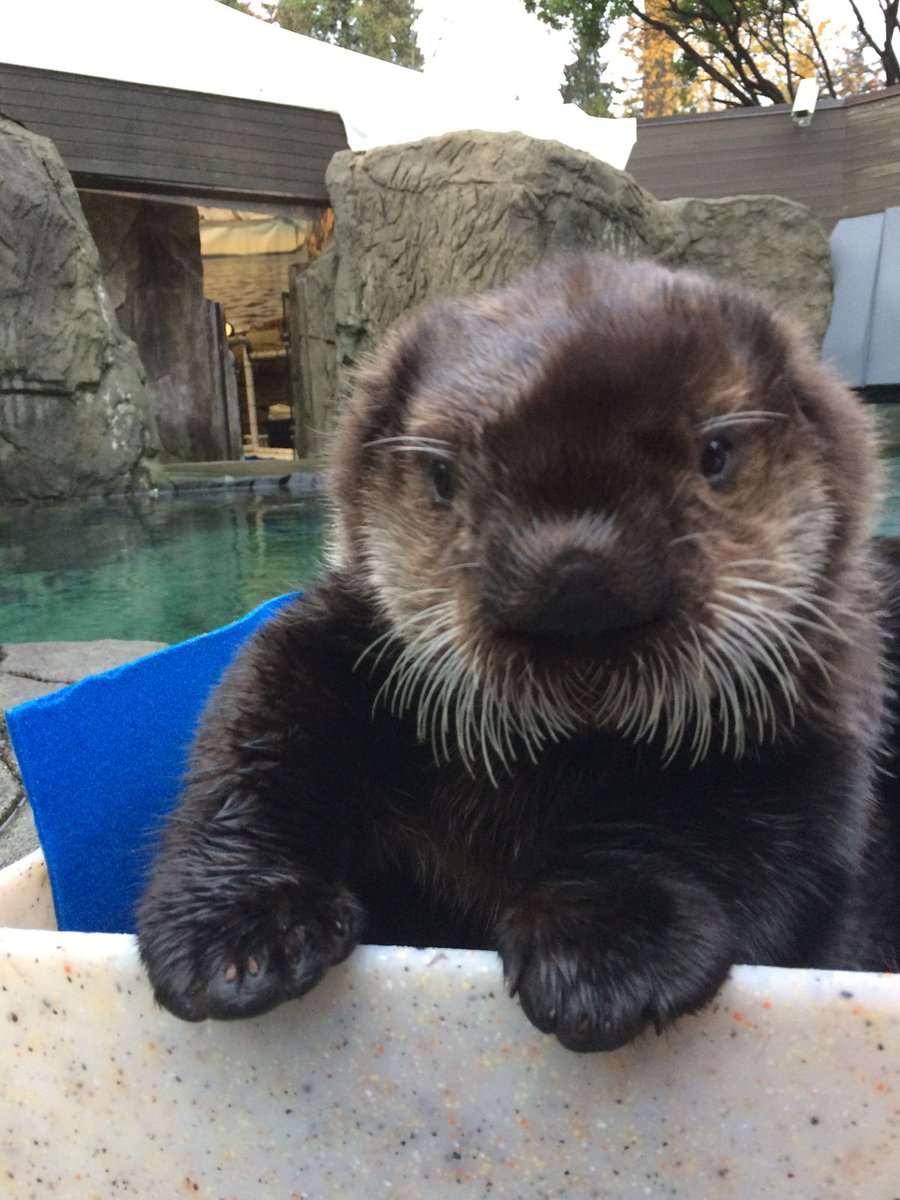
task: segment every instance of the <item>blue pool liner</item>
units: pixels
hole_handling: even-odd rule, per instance
[[[163,821],[175,804],[197,722],[211,691],[248,637],[299,592],[272,599],[233,623],[8,710],[7,724],[47,865],[59,929],[93,932],[134,932],[135,908]]]

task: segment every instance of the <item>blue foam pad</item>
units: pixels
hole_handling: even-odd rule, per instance
[[[133,932],[135,907],[158,834],[177,797],[190,743],[210,692],[238,650],[255,629],[297,594],[272,599],[236,622],[7,711],[8,726],[46,861],[60,929],[94,932]]]

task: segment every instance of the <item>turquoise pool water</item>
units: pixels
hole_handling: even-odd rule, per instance
[[[306,586],[321,568],[324,512],[317,502],[286,496],[256,496],[229,490],[171,498],[114,500],[0,509],[0,643],[30,641],[114,638],[175,642],[230,622],[269,597]]]
[[[900,537],[900,452],[886,459],[887,476],[886,491],[879,530],[884,535],[896,537]]]
[[[272,596],[307,586],[321,569],[325,515],[320,503],[284,495],[256,496],[241,491],[227,490],[170,498],[101,501],[0,509],[0,642],[117,638],[174,642],[225,624]],[[888,494],[880,531],[900,537],[900,454],[888,461]]]

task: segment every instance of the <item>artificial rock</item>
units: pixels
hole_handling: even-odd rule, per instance
[[[326,179],[335,215],[335,238],[328,252],[292,281],[292,309],[298,343],[305,348],[300,368],[305,410],[299,417],[317,431],[326,431],[333,422],[354,366],[399,317],[439,296],[457,295],[506,283],[547,256],[592,249],[627,258],[644,256],[701,269],[757,288],[779,307],[804,322],[815,339],[823,335],[830,309],[831,279],[829,241],[815,216],[802,205],[775,196],[659,202],[628,175],[570,147],[521,135],[467,131],[405,144],[335,155]]]
[[[0,500],[57,499],[72,496],[133,490],[148,478],[149,463],[158,450],[155,425],[147,403],[142,365],[132,342],[121,332],[103,282],[97,251],[86,224],[75,188],[53,143],[0,116]]]

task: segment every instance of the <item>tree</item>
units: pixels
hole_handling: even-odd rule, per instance
[[[643,4],[631,0],[524,0],[525,8],[556,29],[570,24],[577,55],[600,51],[608,42],[613,21],[628,16],[639,28],[659,34],[671,45],[673,69],[686,86],[702,81],[711,86],[710,101],[728,106],[750,106],[791,101],[800,78],[814,74],[827,95],[836,96],[855,76],[840,63],[833,62],[823,38],[824,23],[814,22],[806,0],[657,0]],[[896,50],[899,0],[875,0],[882,18],[883,36],[873,32],[855,0],[846,0],[861,53],[878,62],[875,74],[881,87],[900,82],[900,66]],[[858,54],[852,61],[858,67],[862,60]]]
[[[860,45],[870,50],[877,56],[882,68],[884,86],[900,83],[900,64],[897,47],[898,15],[898,0],[878,0],[878,7],[881,13],[883,29],[883,37],[880,42],[877,35],[871,32],[855,0],[848,0],[856,21],[855,34]]]
[[[560,89],[564,102],[575,104],[590,116],[610,116],[611,104],[621,90],[614,85],[603,81],[602,77],[607,65],[597,49],[584,49],[579,46],[576,50],[576,59],[564,67],[564,82]]]
[[[419,14],[411,0],[280,0],[267,6],[274,21],[284,28],[406,67],[420,70],[425,62],[417,44],[414,23]]]
[[[640,24],[632,19],[629,32],[632,37],[640,67],[640,107],[643,117],[655,117],[668,115],[691,107],[689,88],[675,60],[675,47],[665,34],[651,25]],[[663,12],[666,0],[645,0],[645,10],[650,16]]]

